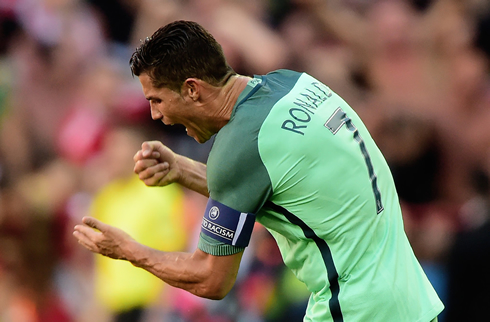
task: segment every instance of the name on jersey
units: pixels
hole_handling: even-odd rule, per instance
[[[288,131],[301,135],[304,135],[304,131],[308,125],[319,106],[330,97],[332,96],[332,92],[330,88],[319,82],[313,82],[300,93],[296,98],[293,103],[296,106],[289,109],[287,118],[282,124],[281,128]]]

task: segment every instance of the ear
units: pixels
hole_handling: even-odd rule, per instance
[[[195,102],[199,99],[201,90],[201,86],[199,82],[196,78],[189,78],[184,81],[184,82],[182,90],[182,93],[184,97],[188,97]]]

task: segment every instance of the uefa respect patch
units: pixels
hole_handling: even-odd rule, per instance
[[[227,244],[239,247],[244,247],[248,246],[251,236],[255,221],[255,214],[240,212],[209,198],[206,208],[201,227],[201,232],[210,237]]]

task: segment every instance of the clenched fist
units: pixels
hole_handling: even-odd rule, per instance
[[[158,141],[149,141],[143,143],[141,149],[134,156],[134,163],[135,161],[134,171],[147,186],[165,186],[174,182],[178,182],[180,178],[180,173],[177,160],[179,156],[170,149]]]

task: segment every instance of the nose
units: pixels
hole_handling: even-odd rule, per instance
[[[163,116],[161,112],[150,103],[151,116],[153,120],[158,120],[162,118]]]

